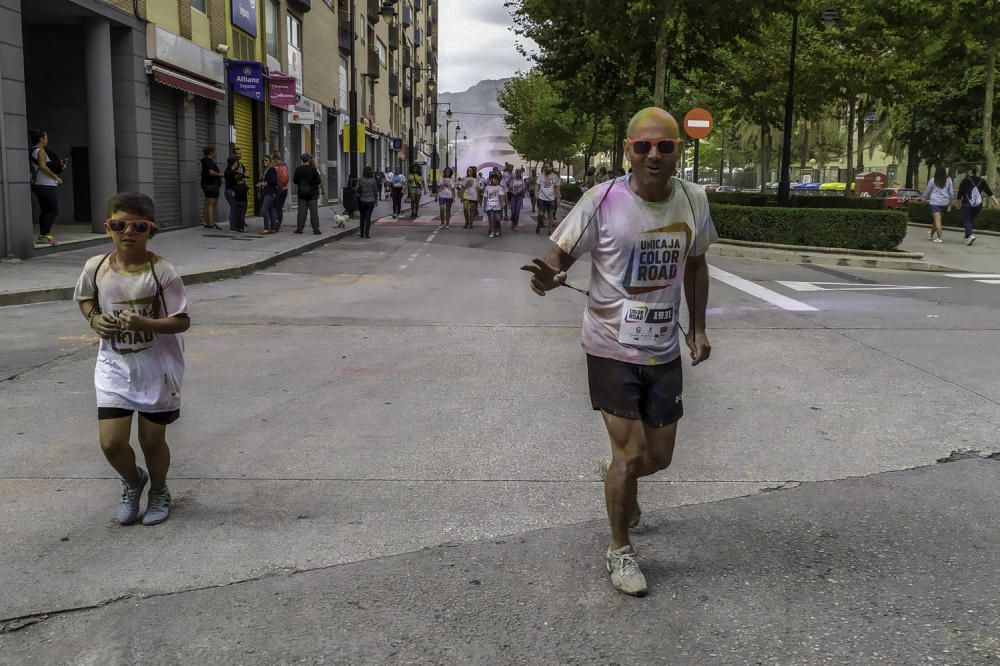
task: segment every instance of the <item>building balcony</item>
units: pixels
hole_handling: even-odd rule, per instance
[[[311,0],[288,0],[288,5],[294,9],[298,10],[300,12],[305,13],[311,11]]]
[[[390,97],[398,97],[399,93],[399,77],[396,73],[389,74],[388,87]]]
[[[404,4],[402,11],[401,22],[404,27],[409,27],[413,24],[413,19],[412,12],[408,4]]]
[[[349,54],[352,48],[352,43],[349,23],[347,22],[346,15],[341,16],[342,20],[338,29],[338,41],[339,49],[346,54]]]
[[[422,8],[422,4],[421,0],[413,0],[413,4],[415,12],[416,11],[420,11]]]
[[[403,92],[402,99],[402,103],[404,108],[409,108],[412,104],[412,94],[409,88],[405,88]]]
[[[414,33],[413,44],[416,46],[420,46],[422,42],[422,32],[419,28],[415,28]]]
[[[380,0],[367,0],[367,10],[366,17],[369,24],[376,25],[379,21],[381,17],[380,12],[381,5]]]
[[[411,54],[411,50],[408,46],[402,50],[402,67],[406,68],[410,67],[412,61]]]
[[[389,30],[388,39],[388,47],[390,51],[397,51],[400,45],[399,32],[395,26],[391,26]]]
[[[367,73],[370,78],[377,80],[380,78],[381,69],[379,59],[378,52],[374,49],[368,48],[368,62]]]

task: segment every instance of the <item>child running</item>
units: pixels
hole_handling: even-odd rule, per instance
[[[483,191],[484,209],[489,221],[489,239],[501,236],[501,216],[506,196],[501,181],[500,173],[491,173],[489,183]]]
[[[105,457],[120,476],[123,488],[116,521],[125,526],[137,521],[142,491],[148,482],[150,486],[143,525],[154,525],[169,519],[171,496],[165,481],[171,458],[165,435],[166,426],[179,418],[181,385],[184,371],[183,341],[180,335],[190,327],[186,289],[173,265],[146,249],[156,231],[154,203],[148,196],[138,193],[119,193],[109,201],[105,226],[114,243],[114,252],[88,259],[73,295],[90,326],[101,338],[94,377],[100,444]],[[132,414],[138,412],[138,438],[149,473],[136,465],[136,457],[130,442]]]

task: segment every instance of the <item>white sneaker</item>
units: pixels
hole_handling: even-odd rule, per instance
[[[938,243],[943,243],[943,240],[940,238],[935,238],[933,241],[933,242]]]
[[[934,234],[933,230],[929,230],[931,231],[928,231],[928,238],[929,240],[933,240],[935,234]]]
[[[606,566],[610,576],[612,584],[618,591],[633,596],[642,597],[649,593],[645,578],[638,565],[635,551],[630,544],[614,551],[609,545],[606,557]]]
[[[968,246],[972,246],[976,239],[976,235],[970,235],[966,240],[965,238],[965,244]]]

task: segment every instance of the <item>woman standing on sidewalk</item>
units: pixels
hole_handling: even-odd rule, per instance
[[[39,201],[39,235],[36,243],[55,245],[59,242],[51,233],[52,227],[59,212],[59,206],[57,192],[58,188],[63,182],[59,174],[66,165],[67,160],[59,160],[52,151],[46,152],[48,137],[44,130],[31,130],[28,135],[33,147],[30,156],[31,189]]]
[[[248,187],[240,170],[239,158],[235,155],[228,158],[227,167],[224,173],[224,179],[226,191],[226,197],[230,206],[229,215],[229,230],[235,232],[245,232],[245,218],[247,207],[247,197]]]
[[[216,148],[207,145],[203,150],[203,157],[201,161],[201,186],[204,196],[203,222],[204,228],[215,229],[221,229],[214,221],[215,210],[222,185],[223,175],[215,161],[216,155]]]
[[[284,206],[286,202],[288,194],[288,185],[290,176],[288,167],[279,151],[274,151],[271,156],[271,163],[276,172],[278,182],[279,190],[273,205],[274,218],[276,222],[275,231],[279,231],[283,221]]]
[[[509,198],[510,204],[511,226],[513,232],[518,229],[519,218],[523,203],[526,187],[523,177],[523,169],[517,169],[514,173],[510,186],[510,193]]]
[[[964,242],[970,246],[975,242],[976,238],[973,232],[974,221],[983,208],[984,196],[990,196],[995,207],[999,202],[985,179],[977,176],[977,167],[971,167],[965,179],[960,184],[957,195],[961,211],[965,235]]]
[[[955,198],[952,179],[947,176],[947,172],[943,166],[938,166],[935,171],[934,178],[928,184],[923,196],[924,200],[929,203],[932,213],[932,228],[928,235],[931,242],[942,243],[942,215],[949,211],[952,203]]]
[[[454,192],[455,186],[452,169],[449,167],[445,167],[442,178],[437,183],[439,209],[441,222],[440,228],[445,229],[450,228],[450,223],[451,211],[454,198]]]
[[[263,219],[264,227],[263,234],[273,234],[278,232],[278,221],[275,212],[275,203],[280,193],[280,187],[277,169],[268,157],[263,160],[265,166],[261,182],[261,215]]]
[[[411,218],[415,220],[418,215],[421,196],[426,193],[426,186],[420,171],[420,166],[414,165],[410,170],[410,174],[407,181],[411,211]]]
[[[381,187],[380,183],[374,178],[371,166],[365,166],[362,177],[358,180],[356,188],[356,197],[359,205],[360,215],[360,223],[359,238],[371,238],[370,233],[373,212],[379,195],[378,193]]]

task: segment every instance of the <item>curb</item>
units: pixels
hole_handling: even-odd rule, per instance
[[[181,273],[185,285],[199,284],[219,280],[243,277],[272,266],[284,260],[304,253],[332,242],[354,235],[360,226],[349,226],[333,234],[327,235],[295,247],[284,250],[266,258],[240,265],[191,273]],[[71,299],[76,287],[57,287],[0,294],[0,307]]]
[[[764,247],[751,247],[720,242],[711,246],[707,254],[714,256],[754,259],[802,264],[809,264],[844,267],[887,269],[930,272],[963,272],[962,270],[908,258],[892,258],[892,253],[885,257],[820,253],[808,253]]]
[[[786,251],[870,257],[919,260],[923,259],[924,254],[919,252],[891,251],[882,251],[842,248],[837,248],[813,246],[802,246],[746,241],[731,239],[721,238],[719,242],[730,245]]]

